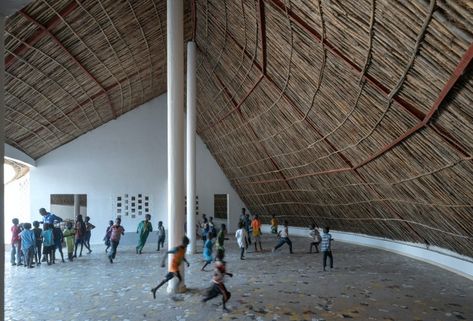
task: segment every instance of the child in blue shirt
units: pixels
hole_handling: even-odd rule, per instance
[[[24,223],[23,226],[24,230],[19,234],[21,238],[21,246],[24,257],[25,267],[29,268],[33,268],[33,259],[36,241],[34,232],[31,229],[31,224],[29,223]]]
[[[48,265],[52,264],[53,257],[53,253],[55,250],[55,246],[52,227],[48,223],[44,223],[42,235],[43,239],[43,253],[44,257],[46,260]]]
[[[205,267],[210,264],[213,260],[212,252],[213,250],[213,244],[212,240],[214,237],[215,236],[214,233],[209,232],[207,238],[207,239],[204,245],[203,256],[205,263],[203,267],[202,266],[201,271],[205,271]]]

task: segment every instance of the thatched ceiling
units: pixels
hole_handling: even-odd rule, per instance
[[[313,0],[198,0],[197,5],[197,22],[196,37],[199,48],[198,79],[199,104],[198,131],[234,186],[253,213],[260,213],[267,221],[272,213],[288,219],[291,225],[307,225],[312,221],[336,229],[436,245],[473,257],[473,81],[470,61],[472,57],[473,8],[470,1]]]
[[[6,142],[23,151],[35,159],[87,132],[164,93],[166,89],[166,2],[159,0],[36,0],[8,19],[5,26],[6,99],[5,128]],[[186,5],[186,38],[190,38],[190,6]]]
[[[289,219],[291,225],[306,225],[313,221],[337,229],[441,246],[473,257],[473,81],[471,75],[473,9],[470,1],[420,0],[405,1],[377,0],[187,0],[186,15],[186,40],[191,36],[191,3],[195,4],[195,33],[199,50],[198,73],[198,131],[242,198],[252,211],[268,219],[270,214]],[[163,93],[166,89],[165,76],[165,0],[39,0],[7,20],[6,47],[7,92],[6,129],[7,142],[36,158]]]

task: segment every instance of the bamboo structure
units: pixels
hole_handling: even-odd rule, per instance
[[[306,226],[312,222],[335,229],[439,246],[473,258],[473,83],[472,79],[473,39],[473,13],[470,1],[420,0],[345,0],[195,0],[185,2],[185,40],[194,39],[197,46],[197,131],[251,212],[259,214],[267,223],[272,213],[296,226]],[[166,91],[166,44],[165,0],[37,0],[7,20],[5,37],[6,93],[5,127],[6,141],[35,159]]]

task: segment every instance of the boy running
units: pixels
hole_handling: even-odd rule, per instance
[[[190,266],[189,262],[185,258],[186,249],[189,243],[189,239],[185,236],[184,236],[182,241],[182,245],[179,246],[167,251],[161,263],[161,267],[165,267],[165,261],[169,253],[170,254],[174,254],[172,258],[171,264],[165,277],[157,286],[151,289],[152,294],[154,299],[156,299],[156,291],[163,285],[175,277],[177,277],[181,283],[182,279],[179,269],[182,262],[186,263],[188,268]]]

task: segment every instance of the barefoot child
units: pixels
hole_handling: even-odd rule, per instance
[[[107,253],[111,245],[110,240],[111,233],[113,224],[114,224],[113,220],[110,220],[109,223],[109,225],[106,230],[106,233],[103,239],[106,246],[105,252]]]
[[[114,224],[111,229],[111,234],[110,238],[111,244],[111,251],[108,255],[108,256],[110,263],[112,263],[116,256],[117,248],[122,235],[124,235],[124,233],[125,229],[121,226],[121,218],[117,217]]]
[[[90,224],[90,217],[86,216],[85,219],[86,231],[84,237],[84,244],[88,250],[88,254],[90,254],[92,251],[90,246],[91,230],[95,228],[95,224],[94,226],[91,222]]]
[[[20,237],[19,235],[21,231],[19,225],[19,221],[17,218],[13,218],[15,219],[12,219],[13,226],[11,228],[12,237],[11,238],[11,262],[12,266],[16,265],[20,265],[21,261],[20,254],[21,249],[20,248]]]
[[[205,262],[202,268],[201,267],[201,271],[205,271],[205,267],[210,264],[213,260],[212,251],[213,253],[213,248],[214,242],[213,244],[214,233],[210,232],[209,231],[207,239],[205,243],[203,253],[203,257]]]
[[[224,284],[224,280],[225,274],[233,278],[233,274],[226,271],[226,262],[222,259],[224,259],[224,253],[222,250],[218,250],[217,253],[214,271],[214,274],[212,280],[212,285],[209,289],[206,296],[202,301],[206,302],[216,297],[221,294],[222,296],[223,310],[227,311],[226,302],[231,298],[231,294],[226,288]]]
[[[24,223],[23,225],[24,229],[21,233],[20,231],[21,243],[22,251],[24,255],[24,261],[25,267],[29,268],[33,268],[33,259],[35,247],[35,242],[36,242],[34,233],[31,229],[31,224],[29,223]]]
[[[54,249],[55,251],[55,246],[52,227],[49,223],[44,223],[43,227],[44,229],[42,233],[43,243],[43,255],[46,260],[47,264],[50,265],[52,264],[53,255]]]
[[[38,226],[41,224],[37,221],[33,221],[33,227],[34,225],[33,231],[35,235],[35,249],[34,256],[36,265],[40,265],[41,263],[42,243],[42,229]]]
[[[164,248],[165,239],[166,235],[165,233],[165,229],[161,220],[160,222],[159,220],[158,225],[158,229],[157,233],[158,239],[157,251],[160,251],[161,246],[162,247]]]
[[[66,243],[67,251],[68,255],[68,259],[71,263],[73,261],[74,241],[75,230],[73,229],[73,225],[70,221],[66,223],[66,227],[63,232],[64,239]]]
[[[263,251],[261,243],[261,222],[258,216],[259,215],[254,215],[254,217],[251,223],[253,237],[254,237],[255,248],[255,252],[257,252],[257,244],[259,244],[261,252]]]
[[[279,239],[278,244],[273,248],[273,252],[274,252],[279,248],[286,243],[288,244],[290,252],[290,254],[293,254],[292,245],[292,243],[290,239],[289,240],[288,226],[288,222],[286,219],[284,222],[284,228],[278,233]]]
[[[315,246],[316,252],[317,253],[319,253],[318,245],[319,245],[321,241],[321,237],[319,232],[314,223],[312,223],[310,229],[310,236],[311,238],[310,249],[309,253],[312,253],[312,247]]]
[[[150,221],[151,220],[151,216],[150,214],[146,214],[145,216],[145,220],[141,221],[139,224],[137,228],[137,233],[139,237],[138,243],[136,247],[136,253],[138,254],[142,254],[142,250],[145,244],[148,237],[149,233],[153,231],[152,225]]]
[[[278,221],[274,214],[272,215],[271,224],[271,233],[274,234],[278,234]]]
[[[53,252],[53,259],[52,261],[54,265],[55,263],[55,259],[56,249],[59,250],[63,264],[65,262],[62,249],[62,244],[64,237],[62,231],[59,226],[59,222],[58,221],[54,221],[53,230],[53,237],[55,245],[55,248]]]
[[[323,233],[321,237],[321,250],[323,254],[323,271],[326,271],[326,265],[327,257],[331,258],[330,259],[330,267],[332,270],[333,266],[333,258],[331,248],[331,242],[333,239],[330,233],[329,232],[329,227],[325,227],[323,231]]]
[[[171,264],[165,277],[157,286],[151,289],[152,294],[154,299],[156,299],[156,291],[163,285],[175,277],[177,277],[181,283],[182,278],[179,269],[182,262],[186,263],[188,268],[190,266],[189,262],[186,260],[185,256],[187,245],[189,244],[189,240],[185,235],[182,241],[182,245],[179,246],[167,251],[161,263],[161,267],[165,267],[165,261],[168,255],[169,254],[173,254]]]
[[[237,240],[238,245],[240,248],[240,259],[243,260],[244,260],[244,256],[245,248],[247,248],[248,240],[247,241],[248,236],[245,227],[244,229],[244,224],[241,220],[239,223],[239,229],[236,231],[235,236]]]

